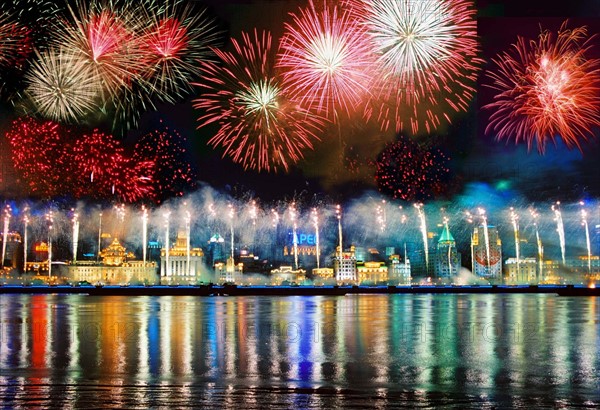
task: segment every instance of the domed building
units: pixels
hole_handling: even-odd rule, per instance
[[[73,264],[67,266],[67,276],[69,280],[75,283],[82,281],[86,281],[93,284],[118,284],[122,285],[133,284],[158,284],[157,266],[155,262],[146,262],[134,259],[135,257],[132,252],[127,252],[126,248],[115,238],[110,245],[100,252],[100,256],[102,260],[100,263],[93,262],[79,261]]]

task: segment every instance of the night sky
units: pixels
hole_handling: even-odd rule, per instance
[[[450,176],[436,199],[450,199],[462,193],[469,184],[480,182],[500,190],[505,190],[533,201],[548,200],[577,200],[583,197],[597,197],[600,193],[600,171],[597,166],[599,129],[594,130],[596,138],[583,144],[583,152],[568,149],[558,140],[556,146],[549,144],[544,155],[540,155],[534,147],[529,153],[525,145],[515,146],[513,142],[496,141],[493,135],[483,133],[489,113],[480,108],[490,101],[491,95],[485,84],[490,82],[483,73],[492,66],[491,58],[515,42],[517,35],[535,39],[541,27],[555,31],[566,18],[570,27],[587,25],[590,34],[600,34],[600,4],[596,1],[557,2],[531,1],[477,1],[478,17],[477,21],[483,57],[486,62],[479,75],[477,95],[467,112],[454,115],[450,125],[439,127],[433,134],[414,137],[419,144],[428,148],[434,147],[450,157]],[[241,197],[250,193],[267,201],[302,196],[316,195],[337,200],[358,197],[363,192],[376,189],[373,162],[386,144],[398,138],[392,131],[382,132],[360,121],[348,122],[340,125],[340,137],[331,126],[313,151],[305,151],[305,158],[286,172],[277,174],[247,170],[222,155],[222,150],[207,145],[207,140],[217,131],[215,125],[197,129],[199,113],[192,105],[193,96],[176,104],[159,104],[156,111],[147,112],[141,117],[139,127],[122,136],[124,145],[130,147],[143,135],[159,126],[165,125],[177,130],[187,139],[189,161],[197,173],[199,185],[206,184],[226,193]],[[289,13],[306,3],[302,1],[207,1],[194,3],[206,5],[225,33],[223,37],[224,48],[230,47],[229,37],[239,38],[242,30],[269,29],[277,40]],[[12,167],[5,141],[2,141],[0,193],[4,198],[23,196]],[[3,130],[18,113],[9,102],[3,100],[2,119]],[[596,37],[589,57],[600,58],[600,40]]]

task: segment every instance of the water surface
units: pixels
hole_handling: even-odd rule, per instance
[[[141,297],[66,295],[0,295],[0,402],[3,406],[86,407],[94,406],[138,408],[193,405],[212,407],[277,408],[441,406],[446,404],[457,408],[508,407],[600,406],[600,300],[596,298],[563,298],[552,295],[356,295],[340,297]]]

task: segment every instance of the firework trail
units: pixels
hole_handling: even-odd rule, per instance
[[[543,154],[547,141],[555,142],[555,137],[560,136],[568,148],[576,147],[581,149],[581,142],[587,139],[593,127],[600,125],[600,72],[599,59],[589,59],[585,56],[591,46],[592,37],[588,37],[586,27],[568,29],[564,22],[556,36],[548,30],[542,32],[536,40],[527,41],[520,37],[510,50],[499,55],[494,61],[497,69],[486,74],[493,82],[489,87],[497,91],[493,102],[483,107],[493,111],[485,132],[494,132],[497,139],[513,140],[517,143],[526,142],[529,150],[535,143],[539,152]]]
[[[35,112],[54,121],[77,122],[93,112],[99,109],[98,105],[102,90],[101,81],[86,61],[65,50],[62,46],[57,50],[50,50],[36,54],[37,58],[32,64],[25,78],[26,85],[25,94],[33,104]]]
[[[210,145],[224,147],[224,155],[229,155],[234,162],[242,164],[247,169],[271,171],[288,170],[290,165],[297,162],[302,158],[304,149],[312,149],[312,140],[318,140],[316,134],[323,124],[322,119],[309,113],[290,100],[284,93],[285,86],[282,77],[276,72],[270,34],[264,32],[260,36],[255,30],[254,37],[243,32],[241,41],[232,40],[233,52],[214,50],[223,65],[207,61],[202,64],[203,82],[195,84],[204,89],[203,95],[195,101],[195,108],[205,111],[199,119],[201,127],[216,122],[220,127],[219,131],[208,141]]]
[[[563,266],[566,264],[565,253],[565,234],[563,221],[562,216],[560,209],[560,202],[557,202],[551,206],[551,210],[553,211],[557,227],[556,230],[559,236],[559,240],[561,252],[561,259]]]
[[[518,274],[520,274],[520,249],[519,226],[519,215],[512,206],[510,209],[510,218],[513,229],[515,244],[515,252],[516,256],[517,270]]]
[[[486,264],[489,272],[491,260],[490,257],[490,249],[489,232],[487,218],[485,209],[481,208],[478,208],[478,212],[481,218],[481,223],[483,227],[485,244],[486,250]]]
[[[543,277],[543,261],[544,259],[543,244],[540,236],[538,222],[539,214],[533,209],[531,209],[530,212],[533,222],[535,229],[536,240],[537,248],[539,271],[539,275],[538,279],[541,281]]]
[[[300,104],[327,116],[337,117],[339,111],[351,112],[362,102],[363,98],[368,92],[369,48],[363,30],[356,20],[352,19],[349,11],[343,8],[329,5],[324,1],[322,10],[317,10],[315,3],[311,0],[308,7],[300,10],[299,14],[291,14],[293,22],[285,25],[286,33],[281,40],[278,66],[282,68],[294,99],[299,100]]]
[[[77,259],[77,255],[79,236],[79,230],[80,226],[79,221],[79,217],[78,213],[73,210],[72,227],[72,259],[73,263],[76,263]]]
[[[398,131],[410,131],[415,135],[424,127],[427,133],[431,133],[445,121],[450,122],[450,113],[466,111],[475,91],[476,74],[483,61],[477,57],[479,50],[476,28],[476,11],[471,1],[465,0],[375,0],[366,2],[361,0],[350,0],[349,2],[357,17],[366,30],[370,43],[369,47],[374,52],[377,66],[370,88],[374,97],[369,102],[365,111],[367,118],[376,118],[384,131],[391,127]]]
[[[29,208],[25,207],[24,211],[23,222],[23,272],[27,274],[27,265],[28,245],[28,228],[30,220],[29,217]]]
[[[587,262],[588,268],[588,274],[591,274],[591,246],[589,228],[587,217],[587,212],[586,210],[582,208],[581,211],[581,223],[585,230],[585,234],[587,254],[588,264]],[[583,207],[585,204],[582,202],[579,203]]]
[[[317,208],[316,207],[312,209],[311,215],[315,231],[315,252],[317,269],[321,268],[320,267],[320,254],[319,221],[319,216]]]
[[[3,227],[3,234],[2,253],[2,257],[0,261],[0,268],[3,268],[5,259],[8,236],[9,227],[11,216],[12,210],[10,206],[11,205],[7,205],[4,210]]]
[[[427,231],[426,216],[423,204],[419,203],[420,204],[414,204],[415,209],[416,208],[419,220],[420,220],[420,230],[422,235],[424,255],[427,275],[429,272],[429,261],[428,244]]]
[[[164,219],[165,233],[165,256],[166,276],[169,277],[171,276],[171,267],[169,262],[170,248],[170,212],[165,212],[163,215]]]

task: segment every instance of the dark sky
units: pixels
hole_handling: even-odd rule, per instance
[[[324,142],[316,144],[314,152],[307,152],[305,160],[287,174],[276,175],[243,170],[205,143],[216,128],[196,129],[198,114],[188,100],[176,105],[160,105],[158,111],[143,115],[139,130],[131,131],[124,142],[133,145],[137,137],[157,126],[159,118],[188,137],[190,160],[198,171],[199,180],[220,189],[239,195],[249,191],[266,200],[289,198],[299,194],[328,196],[334,199],[358,196],[362,191],[374,188],[373,167],[369,165],[386,143],[396,137],[392,134],[383,135],[358,124],[345,124],[343,134],[344,156],[355,160],[356,166],[351,169],[340,165],[340,139],[336,137],[324,138]],[[453,124],[429,137],[425,144],[437,146],[450,156],[453,181],[447,193],[449,197],[459,194],[467,183],[480,181],[494,186],[504,185],[532,200],[556,198],[576,199],[582,196],[600,196],[600,172],[596,162],[600,150],[597,140],[584,145],[584,153],[574,150],[569,150],[560,143],[555,147],[550,145],[543,157],[535,151],[527,152],[526,147],[494,141],[494,135],[484,135],[483,128],[488,114],[480,108],[490,97],[483,84],[487,81],[483,73],[479,81],[479,93],[468,112],[454,117]],[[478,30],[481,37],[483,57],[487,60],[514,43],[518,34],[535,39],[541,27],[555,30],[567,18],[572,26],[587,25],[592,33],[600,33],[600,1],[592,0],[554,2],[535,0],[508,1],[480,0],[478,4]],[[270,29],[276,38],[281,34],[289,13],[307,2],[299,0],[221,0],[206,0],[198,3],[206,4],[222,25],[228,36],[239,38],[241,30]],[[8,168],[5,147],[1,146],[0,160],[5,178],[0,180],[0,196],[7,193]],[[592,56],[600,58],[600,40],[596,37]]]

